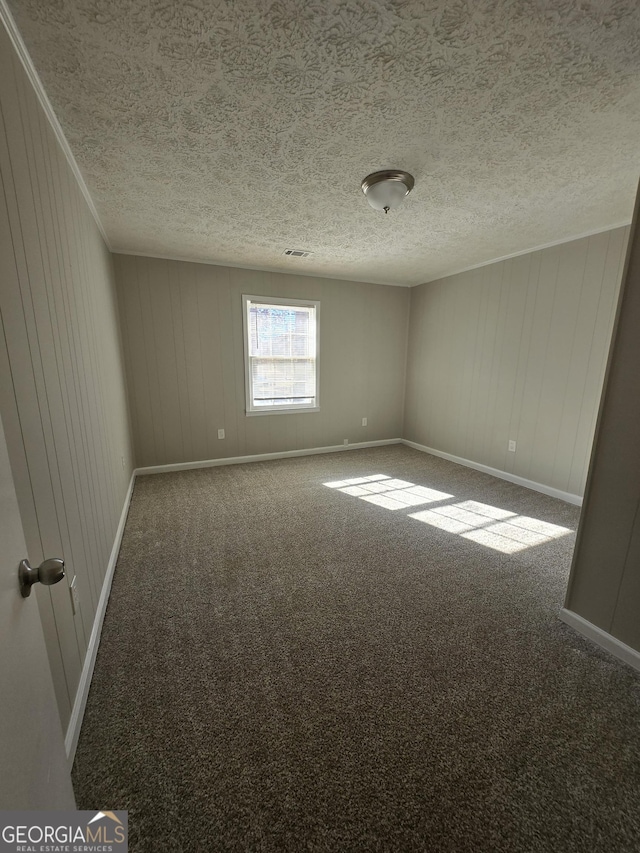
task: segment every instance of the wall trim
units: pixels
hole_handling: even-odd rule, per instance
[[[4,25],[10,40],[33,88],[40,104],[70,167],[104,241],[107,247],[111,252],[111,246],[79,167],[38,74],[12,14],[7,5],[6,0],[0,0],[0,20]]]
[[[417,285],[394,282],[373,281],[369,279],[353,278],[347,278],[342,275],[336,275],[320,272],[314,272],[302,269],[285,269],[274,267],[253,265],[228,261],[217,261],[185,256],[167,255],[115,248],[111,252],[121,255],[190,263],[249,270],[287,275],[292,275],[373,285],[380,286],[402,287],[409,288]],[[298,262],[295,258],[291,263]],[[299,263],[305,263],[304,259]]]
[[[406,439],[402,439],[402,443],[416,450],[430,454],[464,466],[469,467],[521,486],[525,487],[578,506],[582,505],[583,498],[581,496],[559,490],[555,488],[497,469],[463,458],[416,443]]]
[[[559,614],[559,619],[583,636],[633,668],[640,671],[640,652],[637,651],[572,611],[562,607]]]
[[[65,739],[65,745],[69,768],[73,764],[96,660],[105,614],[136,478],[141,475],[197,469],[355,450],[381,446],[403,444],[414,449],[472,468],[577,505],[581,504],[583,498],[529,480],[404,439],[395,438],[349,444],[224,458],[137,468],[133,470],[115,535],[80,679]],[[559,617],[574,629],[640,671],[640,654],[576,614],[563,608]]]
[[[269,267],[236,263],[231,261],[216,261],[186,256],[168,255],[116,248],[111,249],[114,254],[143,257],[156,259],[243,269],[284,274],[289,274],[385,286],[414,288],[426,284],[444,279],[486,266],[575,241],[622,228],[627,227],[631,224],[631,219],[595,229],[532,247],[516,251],[506,255],[492,258],[461,268],[443,272],[422,281],[410,284],[394,282],[365,280],[360,278],[346,278],[342,276],[297,269],[286,270],[274,267]]]
[[[486,266],[502,262],[517,257],[533,253],[600,234],[626,227],[631,226],[631,220],[625,221],[587,231],[576,235],[552,241],[544,244],[521,250],[452,271],[443,273],[428,279],[418,284],[409,286],[414,287],[448,278],[457,275]]]
[[[35,67],[6,0],[0,0],[0,18],[2,22],[71,169],[105,243],[107,247],[112,253],[227,267],[357,282],[384,286],[415,287],[513,258],[616,229],[629,226],[632,220],[616,223],[490,259],[458,269],[440,273],[423,281],[412,284],[392,282],[373,281],[319,273],[298,269],[287,270],[222,261],[216,261],[189,257],[155,254],[115,248],[111,245],[85,181]]]
[[[180,463],[134,469],[132,473],[115,536],[94,620],[93,626],[73,707],[65,738],[65,746],[69,769],[73,765],[99,646],[104,619],[135,482],[137,476],[149,474],[243,463],[361,449],[377,446],[397,444],[401,444],[401,439],[397,438],[345,445],[289,451],[184,463]]]
[[[378,446],[399,444],[403,443],[401,438],[379,440],[342,445],[287,451],[215,459],[182,463],[177,463],[136,468],[134,472],[135,476],[169,472],[247,463],[328,453],[355,450]]]
[[[94,620],[93,626],[73,707],[65,738],[65,745],[69,768],[71,769],[74,759],[87,701],[98,650],[104,618],[110,594],[112,582],[122,540],[134,486],[136,474],[133,470],[115,536]]]

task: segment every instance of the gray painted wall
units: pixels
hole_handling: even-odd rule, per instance
[[[626,273],[620,298],[620,304],[598,424],[566,602],[568,609],[640,652],[640,323],[640,233],[637,228],[640,199],[639,193]]]
[[[629,228],[621,228],[475,269],[411,289],[404,438],[576,495],[583,492]],[[518,442],[515,454],[507,451],[509,438]]]
[[[337,445],[347,437],[351,443],[401,437],[409,291],[401,288],[115,254],[115,258],[137,465],[145,466]],[[241,298],[242,293],[320,300],[320,412],[246,417],[245,408]],[[225,428],[226,439],[217,440],[217,429]],[[367,428],[360,425],[363,417],[368,419]]]
[[[63,556],[67,565],[67,581],[77,576],[81,605],[74,617],[67,582],[36,589],[62,723],[66,729],[77,688],[103,580],[132,469],[132,460],[111,258],[72,173],[2,26],[0,26],[0,309],[0,412],[5,430],[30,560],[34,566],[50,556]]]

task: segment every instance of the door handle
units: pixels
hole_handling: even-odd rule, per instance
[[[21,595],[25,598],[30,596],[32,584],[39,582],[45,585],[52,585],[60,581],[65,575],[65,563],[63,559],[55,558],[50,558],[41,563],[39,567],[35,568],[31,567],[29,561],[25,559],[20,562],[19,569],[19,580]]]

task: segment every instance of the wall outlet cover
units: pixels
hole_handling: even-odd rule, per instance
[[[508,451],[511,452],[515,452],[516,450],[516,441],[514,440],[509,440],[508,445]]]
[[[225,430],[223,429],[218,429],[218,439],[224,439],[225,437]]]
[[[362,419],[362,426],[365,427],[367,426],[367,418],[365,417],[363,418]]]

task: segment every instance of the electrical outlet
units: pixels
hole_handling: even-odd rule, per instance
[[[348,445],[349,441],[346,437],[343,441],[344,446],[345,445]]]
[[[515,452],[516,450],[516,441],[514,440],[509,440],[508,445],[508,451],[511,452]]]
[[[223,429],[218,429],[218,439],[225,439],[225,430]]]
[[[75,615],[78,613],[80,605],[79,593],[77,583],[77,576],[74,576],[71,582],[70,587],[71,598],[73,614]]]
[[[367,418],[365,417],[363,418],[362,419],[362,426],[365,427],[367,426]]]

